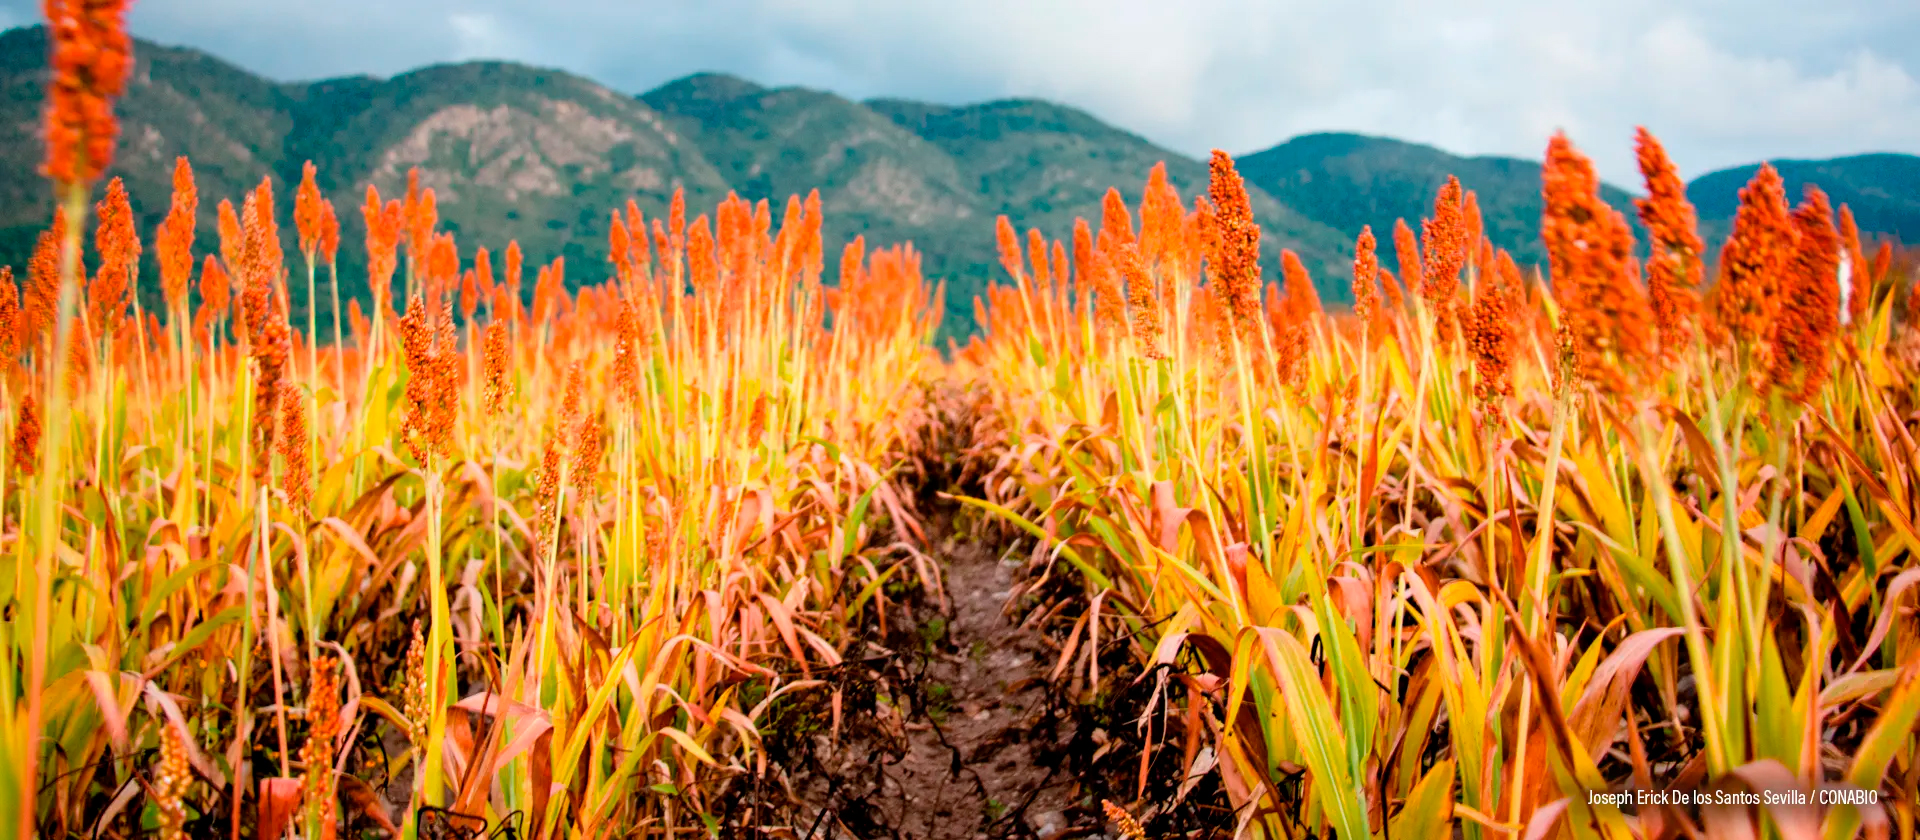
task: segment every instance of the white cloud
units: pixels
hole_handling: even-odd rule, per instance
[[[519,52],[513,38],[508,35],[497,18],[492,15],[483,13],[457,12],[448,16],[448,24],[455,36],[455,49],[450,58],[457,61],[480,59],[495,59],[512,56]]]

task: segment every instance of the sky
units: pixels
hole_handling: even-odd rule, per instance
[[[1612,182],[1637,187],[1631,138],[1637,124],[1659,135],[1686,177],[1764,159],[1826,157],[1876,151],[1920,153],[1920,2],[1910,0],[1612,0],[1600,3],[1519,0],[968,0],[942,3],[887,0],[542,0],[136,0],[129,19],[135,35],[161,43],[198,48],[274,79],[300,80],[352,74],[391,75],[426,64],[493,57],[564,69],[634,94],[697,71],[727,72],[770,86],[803,85],[857,98],[892,96],[956,105],[1010,97],[1038,97],[1068,104],[1181,153],[1201,157],[1214,147],[1244,155],[1314,131],[1353,131],[1427,143],[1452,152],[1540,157],[1553,130],[1565,130]],[[36,22],[40,4],[33,0],[0,0],[0,27]]]

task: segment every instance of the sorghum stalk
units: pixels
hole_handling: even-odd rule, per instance
[[[38,788],[39,737],[46,678],[55,548],[59,540],[59,516],[65,448],[70,431],[68,401],[64,386],[68,363],[67,345],[72,339],[73,313],[77,307],[77,290],[82,228],[86,211],[86,187],[78,182],[64,185],[63,206],[67,222],[61,244],[60,284],[58,293],[50,377],[46,378],[47,433],[41,442],[40,486],[35,501],[38,538],[34,541],[32,642],[28,665],[27,708],[24,730],[35,745],[25,750],[21,785],[24,792],[18,827],[20,837],[32,837],[37,810],[34,798]]]

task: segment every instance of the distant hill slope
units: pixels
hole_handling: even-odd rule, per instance
[[[1136,204],[1151,166],[1164,160],[1170,180],[1188,203],[1206,187],[1206,162],[1168,150],[1070,107],[1036,100],[1006,100],[956,107],[893,99],[855,102],[822,90],[766,87],[720,74],[694,74],[635,97],[564,72],[498,61],[431,66],[387,79],[352,77],[300,83],[274,83],[204,53],[139,41],[130,89],[118,105],[123,130],[112,174],[125,177],[146,237],[165,212],[174,157],[191,157],[201,193],[200,253],[216,249],[215,207],[271,176],[292,255],[291,193],[304,161],[313,160],[343,222],[342,291],[364,297],[361,205],[369,183],[389,198],[399,194],[410,166],[436,191],[443,228],[456,233],[463,251],[519,239],[530,267],[565,254],[572,284],[604,279],[608,212],[633,197],[648,214],[662,214],[675,187],[685,187],[693,212],[706,212],[729,191],[782,205],[787,196],[821,190],[831,248],[861,233],[873,248],[911,239],[934,277],[949,282],[944,334],[960,338],[973,331],[971,299],[1001,273],[994,247],[994,220],[1004,213],[1019,227],[1066,238],[1076,215],[1098,220],[1100,199],[1111,186]],[[1396,217],[1417,224],[1449,172],[1478,192],[1490,237],[1525,260],[1538,261],[1538,162],[1509,158],[1456,156],[1427,146],[1354,134],[1313,134],[1238,159],[1263,233],[1265,271],[1277,278],[1280,247],[1298,250],[1330,304],[1348,300],[1351,242],[1363,224],[1387,236]],[[50,194],[38,173],[47,42],[43,28],[0,32],[0,263],[22,267],[51,210]],[[1864,230],[1920,239],[1920,157],[1867,155],[1826,161],[1779,163],[1795,195],[1809,179],[1854,208]],[[1706,175],[1689,186],[1709,232],[1722,231],[1752,166]],[[1631,215],[1629,194],[1608,186],[1605,199]]]

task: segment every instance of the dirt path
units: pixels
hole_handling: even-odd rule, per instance
[[[974,840],[978,838],[1063,838],[1087,836],[1085,809],[1077,806],[1072,776],[1062,767],[1069,729],[1048,708],[1046,676],[1053,659],[1037,635],[1019,628],[1003,615],[1020,566],[1003,564],[994,553],[959,536],[945,536],[933,546],[943,564],[946,605],[926,604],[911,633],[895,633],[895,649],[871,651],[888,659],[890,701],[879,706],[891,720],[877,728],[895,733],[894,738],[856,738],[818,755],[822,762],[792,775],[813,813],[792,836],[818,838],[911,838],[915,840]],[[920,650],[903,650],[902,636],[918,637]]]
[[[1064,745],[1047,717],[1044,677],[1052,661],[1036,637],[1013,625],[1004,613],[1016,571],[986,549],[950,538],[939,547],[946,562],[947,650],[934,654],[926,668],[931,705],[927,721],[910,724],[909,751],[891,775],[908,805],[900,826],[903,836],[941,840],[951,838],[1067,836],[1073,786],[1065,770],[1057,770]]]

